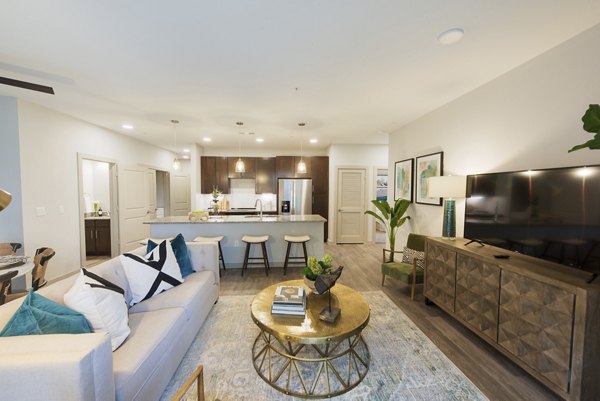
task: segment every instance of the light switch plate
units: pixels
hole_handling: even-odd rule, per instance
[[[36,207],[36,216],[38,217],[46,215],[46,208],[44,207]]]

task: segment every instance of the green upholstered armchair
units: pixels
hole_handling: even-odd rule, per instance
[[[411,300],[414,300],[416,284],[422,284],[424,281],[424,268],[417,265],[418,259],[412,256],[412,262],[408,263],[406,262],[411,259],[408,255],[403,255],[403,258],[399,261],[390,262],[388,257],[386,259],[386,253],[393,253],[387,249],[383,249],[383,262],[381,266],[382,272],[382,287],[384,284],[386,275],[390,276],[412,286],[411,293]],[[424,252],[425,246],[425,236],[411,233],[408,237],[406,248],[420,252]],[[404,251],[392,251],[395,253],[404,253]]]

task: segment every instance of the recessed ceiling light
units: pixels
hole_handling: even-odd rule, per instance
[[[191,157],[188,155],[183,155],[182,158],[184,159],[188,159]]]
[[[190,153],[190,149],[185,148],[184,150],[183,148],[183,152],[186,153]]]
[[[318,142],[318,139],[314,138],[312,138],[308,141],[313,144],[314,144]]]
[[[124,129],[131,130],[134,128],[133,125],[129,124],[122,124],[122,128]]]
[[[264,138],[256,138],[256,142],[261,143],[265,142],[264,141]]]
[[[210,142],[213,140],[209,137],[204,137],[201,139],[205,142]]]
[[[464,34],[464,30],[461,28],[453,28],[441,33],[440,33],[437,39],[440,44],[447,45],[453,44],[459,41],[463,38]]]

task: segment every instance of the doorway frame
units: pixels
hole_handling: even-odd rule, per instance
[[[90,154],[81,153],[77,152],[77,158],[78,177],[79,217],[80,256],[80,261],[82,268],[86,263],[85,234],[85,221],[84,217],[85,211],[85,203],[83,193],[83,160],[87,160],[108,163],[109,165],[109,190],[110,194],[111,238],[111,259],[120,253],[119,226],[118,184],[118,160]]]
[[[377,195],[377,184],[378,170],[386,170],[388,179],[387,202],[390,203],[390,180],[389,169],[387,165],[385,166],[373,166],[372,174],[371,187],[371,199],[376,199]],[[372,224],[370,232],[368,235],[370,237],[368,243],[376,243],[376,230],[377,220],[372,217]],[[377,209],[368,201],[368,210],[377,211]],[[394,195],[392,191],[392,201]]]

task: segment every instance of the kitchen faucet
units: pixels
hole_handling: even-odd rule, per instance
[[[259,198],[257,198],[255,204],[254,208],[255,207],[256,209],[257,205],[260,205],[259,211],[259,215],[262,219],[263,209],[262,200]]]

